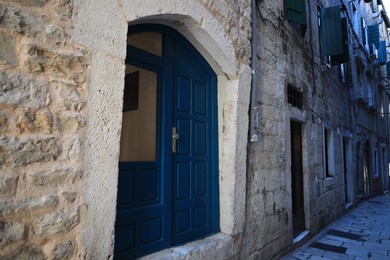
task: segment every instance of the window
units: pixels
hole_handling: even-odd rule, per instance
[[[287,19],[293,27],[297,29],[300,33],[303,36],[306,30],[306,11],[305,0],[284,0],[284,4],[286,16]]]
[[[376,150],[374,151],[375,167],[374,176],[377,177],[379,176],[379,171],[378,166],[379,168],[378,157],[378,151]]]
[[[348,86],[352,86],[353,82],[352,81],[352,72],[351,63],[349,62],[345,63],[341,63],[340,66],[340,76],[342,83],[343,83]]]
[[[288,98],[288,103],[292,105],[292,106],[302,110],[303,108],[303,93],[298,90],[291,85],[289,83],[288,88],[287,94]]]
[[[369,107],[373,107],[373,93],[372,86],[373,85],[369,84],[367,86],[367,99],[368,105]]]
[[[373,14],[374,13],[378,12],[378,5],[377,0],[372,0],[371,4],[372,10]]]
[[[380,41],[379,45],[378,56],[378,64],[381,66],[386,64],[387,62],[387,56],[386,45],[386,41]]]
[[[334,177],[335,169],[334,147],[334,141],[333,132],[330,128],[325,128],[324,131],[324,167],[325,177],[328,178]]]
[[[384,115],[384,98],[383,91],[380,92],[379,101],[379,111],[380,109],[379,113],[380,117],[382,117],[383,119]]]

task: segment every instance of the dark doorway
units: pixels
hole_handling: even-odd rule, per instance
[[[343,154],[344,178],[344,187],[345,203],[348,203],[348,177],[347,175],[348,171],[347,154],[347,144],[348,146],[347,140],[344,136],[343,138]]]
[[[356,169],[357,183],[357,187],[358,197],[361,198],[363,197],[364,193],[364,168],[363,163],[364,165],[364,160],[360,160],[363,155],[362,150],[362,146],[363,146],[361,142],[357,142],[356,145]]]
[[[292,202],[293,224],[293,236],[295,237],[305,230],[305,222],[304,201],[303,178],[302,147],[302,125],[299,123],[292,120],[290,124],[291,128],[291,163],[292,197]]]
[[[364,164],[363,168],[364,184],[364,195],[365,197],[370,195],[371,193],[371,167],[370,158],[371,156],[370,143],[367,141],[365,144],[363,156],[364,161],[363,159]]]

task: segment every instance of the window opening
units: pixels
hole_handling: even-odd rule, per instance
[[[288,89],[287,93],[288,97],[288,103],[292,105],[292,106],[302,110],[303,108],[303,93],[295,88],[291,85],[288,85]]]

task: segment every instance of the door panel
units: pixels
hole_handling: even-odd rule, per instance
[[[173,203],[176,227],[186,227],[176,229],[173,235],[174,244],[179,244],[211,233],[211,217],[210,213],[211,203],[211,174],[210,170],[211,150],[211,131],[210,122],[211,116],[209,108],[211,104],[211,88],[212,84],[210,76],[207,72],[185,47],[178,42],[175,42],[174,73],[175,97],[173,118],[180,136],[178,143],[177,153],[173,155],[173,161],[176,171],[174,174],[176,195],[184,193],[190,196],[175,196]],[[181,167],[184,163],[187,167]],[[183,174],[187,178],[182,178]]]
[[[126,64],[126,71],[120,153],[118,185],[117,212],[115,227],[115,259],[129,259],[167,247],[169,243],[170,231],[162,228],[171,224],[170,218],[166,216],[166,211],[165,207],[167,198],[164,194],[165,188],[163,184],[166,178],[163,174],[158,152],[159,140],[158,129],[160,129],[158,115],[158,91],[162,72],[157,68],[153,71],[151,66],[144,67],[140,64],[136,65]]]

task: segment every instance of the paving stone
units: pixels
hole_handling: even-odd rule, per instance
[[[347,255],[352,256],[367,257],[369,253],[369,252],[363,249],[347,249],[346,254]]]
[[[328,238],[334,240],[339,241],[343,243],[343,247],[345,243],[359,246],[364,245],[362,244],[366,241],[359,239],[361,240],[355,240],[339,237],[331,235],[327,235]]]
[[[353,256],[339,253],[327,251],[323,256],[323,258],[327,258],[336,260],[338,259],[342,260],[340,259],[354,259],[355,257]]]
[[[317,241],[318,242],[325,244],[336,246],[342,246],[343,242],[341,241],[335,240],[327,236],[327,237],[322,238]]]
[[[308,248],[303,252],[311,254],[315,256],[323,256],[325,252],[325,250],[322,250],[315,248],[310,247]]]

